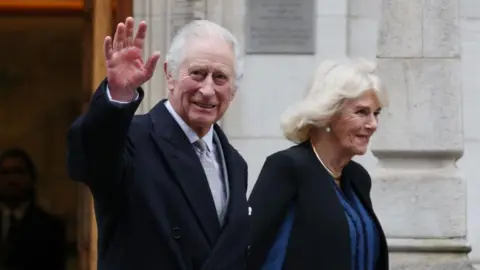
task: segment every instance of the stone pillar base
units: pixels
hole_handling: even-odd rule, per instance
[[[390,254],[390,270],[475,270],[472,264],[468,259],[466,255],[462,254],[447,253],[443,254],[433,253],[394,253],[396,252]]]
[[[468,258],[467,253],[472,249],[465,240],[459,239],[389,239],[390,261],[390,270],[474,270],[472,263]]]

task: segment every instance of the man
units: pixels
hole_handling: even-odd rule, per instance
[[[66,265],[66,237],[65,224],[59,219],[47,213],[36,204],[35,197],[35,185],[37,178],[35,164],[24,149],[11,148],[6,150],[0,154],[0,269],[18,269],[25,270],[41,269],[64,270]]]
[[[248,208],[246,200],[247,180],[247,164],[230,144],[219,126],[215,124],[224,114],[235,94],[238,80],[241,74],[237,41],[226,29],[207,21],[195,21],[182,28],[172,42],[164,66],[169,94],[168,100],[161,100],[148,114],[133,116],[144,96],[141,86],[152,77],[160,54],[154,53],[144,65],[142,58],[147,24],[140,22],[137,34],[133,38],[134,20],[128,17],[125,22],[118,24],[113,40],[107,36],[105,40],[105,50],[107,77],[96,90],[87,113],[74,122],[68,136],[68,170],[73,179],[86,183],[94,196],[99,238],[98,270],[143,269],[233,270],[244,269],[248,250]]]

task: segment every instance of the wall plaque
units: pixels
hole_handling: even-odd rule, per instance
[[[172,39],[182,27],[194,20],[201,19],[205,19],[206,13],[206,0],[172,0],[170,8],[170,39]]]
[[[246,30],[246,52],[249,54],[267,54],[271,53],[292,54],[315,54],[315,33],[316,17],[315,0],[247,0]]]

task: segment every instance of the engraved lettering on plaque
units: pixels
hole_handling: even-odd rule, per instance
[[[181,28],[190,22],[197,19],[204,19],[206,14],[205,5],[205,0],[173,0],[172,5],[170,9],[170,38],[172,39],[179,30]]]
[[[251,54],[266,53],[301,54],[315,54],[315,0],[248,0],[247,5],[246,44],[246,51]]]

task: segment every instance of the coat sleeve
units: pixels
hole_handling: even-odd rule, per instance
[[[137,89],[139,94],[137,99],[129,103],[123,104],[116,103],[110,100],[107,94],[107,83],[106,78],[99,86],[91,100],[89,107],[86,113],[75,120],[70,129],[67,136],[67,168],[69,175],[73,180],[87,184],[92,192],[94,196],[102,194],[111,190],[118,182],[122,180],[122,176],[125,172],[125,165],[128,161],[133,151],[133,146],[128,138],[128,132],[135,112],[143,98],[143,90]]]
[[[68,253],[67,252],[66,227],[64,223],[59,220],[55,220],[51,227],[50,237],[45,241],[45,245],[44,256],[41,258],[46,261],[43,265],[48,269],[55,270],[66,270],[67,257]]]
[[[252,228],[251,243],[248,269],[260,269],[269,249],[273,242],[276,234],[281,225],[296,194],[297,185],[295,181],[295,175],[293,162],[290,157],[283,152],[279,152],[268,157],[265,162],[249,198],[249,205],[251,209],[251,224]]]

